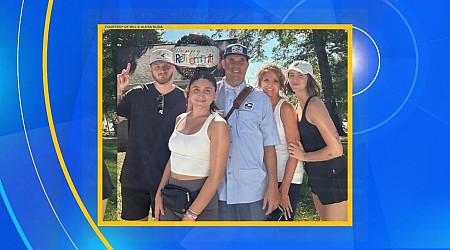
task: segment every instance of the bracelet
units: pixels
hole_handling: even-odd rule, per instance
[[[195,212],[190,208],[187,210],[192,214],[196,216],[199,216],[199,213]]]
[[[186,216],[190,219],[194,221],[197,219],[197,216],[192,214],[189,210],[185,213],[185,217]]]
[[[289,195],[284,193],[280,192],[284,197],[289,197]]]

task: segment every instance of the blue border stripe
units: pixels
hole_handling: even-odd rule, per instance
[[[0,192],[6,207],[9,214],[19,234],[27,248],[28,249],[33,249],[25,235],[14,213],[8,199],[2,183],[0,179]]]

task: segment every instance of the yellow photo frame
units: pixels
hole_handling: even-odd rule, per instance
[[[349,24],[259,24],[228,24],[224,25],[214,24],[99,24],[98,27],[98,146],[98,207],[97,220],[99,226],[352,226],[352,200],[352,100],[352,26]],[[291,221],[281,222],[261,221],[257,222],[251,221],[236,222],[226,221],[202,222],[160,222],[150,221],[146,222],[134,221],[103,221],[101,198],[102,196],[102,185],[103,143],[103,122],[104,118],[103,113],[103,73],[103,35],[105,30],[125,30],[139,30],[143,29],[150,30],[168,31],[201,32],[207,30],[233,30],[237,29],[260,30],[311,30],[315,29],[328,30],[334,30],[338,29],[345,30],[347,37],[347,124],[347,146],[348,168],[348,221]]]

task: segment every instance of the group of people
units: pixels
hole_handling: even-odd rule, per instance
[[[124,117],[128,119],[128,148],[120,177],[122,196],[122,210],[121,217],[125,220],[147,220],[150,210],[156,221],[171,220],[184,220],[264,221],[276,209],[280,207],[285,211],[282,220],[293,220],[299,198],[304,169],[308,177],[308,184],[312,192],[314,203],[321,220],[347,220],[347,167],[336,168],[342,161],[343,149],[335,127],[325,106],[318,96],[321,90],[313,77],[313,69],[310,63],[303,61],[292,62],[285,74],[279,65],[272,63],[262,66],[257,74],[258,88],[253,90],[244,98],[238,96],[248,86],[245,77],[249,64],[248,48],[241,44],[231,44],[225,49],[222,64],[226,76],[218,83],[211,73],[201,70],[195,73],[185,91],[173,84],[173,75],[176,70],[171,51],[166,49],[155,49],[151,56],[149,70],[155,81],[131,89],[125,93],[125,88],[129,83],[130,64],[117,75],[117,113],[119,121]],[[169,209],[162,191],[168,183],[193,191],[199,191],[195,199],[183,213]],[[295,107],[284,99],[282,93],[297,96],[299,104]],[[243,99],[242,103],[237,108],[235,98]],[[231,109],[231,114],[224,119]]]

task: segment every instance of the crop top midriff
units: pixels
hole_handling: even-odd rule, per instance
[[[190,135],[183,134],[177,131],[178,126],[186,117],[188,113],[183,115],[176,125],[174,131],[169,140],[169,148],[171,152],[170,160],[171,164],[171,171],[175,173],[189,176],[204,177],[209,176],[210,170],[210,140],[207,133],[207,130],[211,121],[219,114],[213,112],[206,120],[198,132]]]

